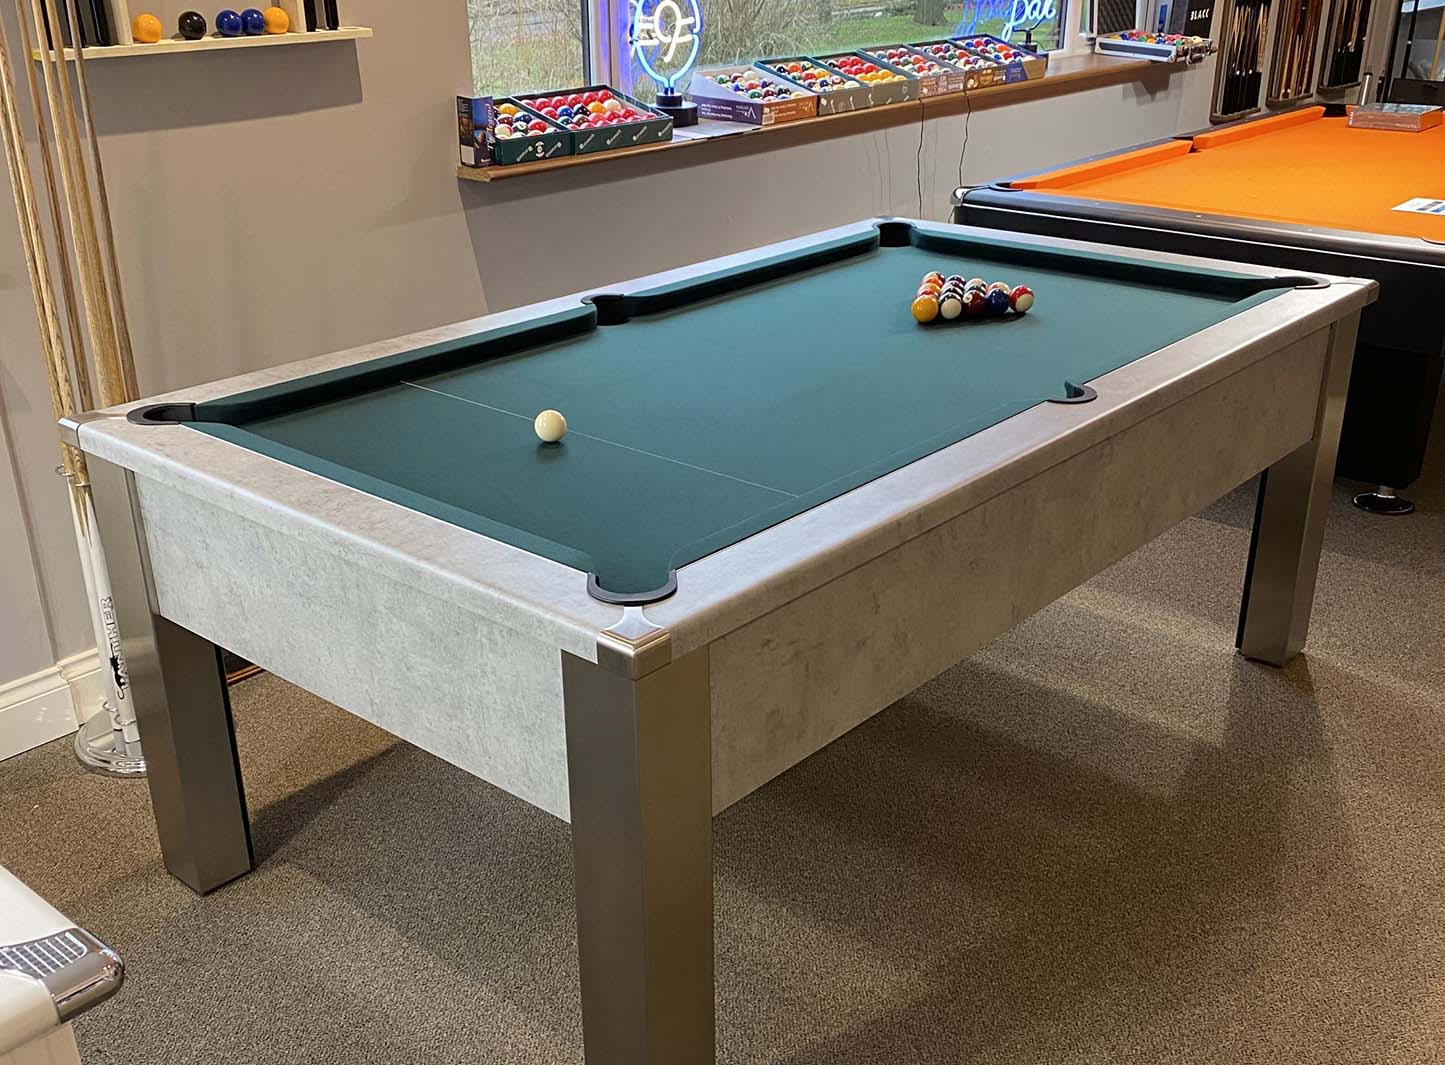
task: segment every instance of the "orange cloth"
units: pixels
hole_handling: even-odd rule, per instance
[[[1418,133],[1348,128],[1346,117],[1324,117],[1323,108],[1311,108],[1177,141],[1185,150],[1159,145],[1064,169],[1015,183],[1041,193],[1371,233],[1424,238],[1445,242],[1445,216],[1424,215],[1391,210],[1415,196],[1445,199],[1445,125]]]

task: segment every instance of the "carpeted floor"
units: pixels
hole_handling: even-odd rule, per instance
[[[899,1065],[903,1063],[1251,1063],[1316,1065],[1445,1062],[1445,448],[1438,447],[1414,517],[1382,520],[1352,510],[1338,486],[1308,654],[1283,672],[1246,663],[1231,648],[1252,495],[1243,490],[1185,523],[728,811],[716,824],[719,1060],[734,1065]],[[168,877],[159,863],[145,787],[83,774],[62,741],[0,764],[0,861],[124,954],[130,971],[124,991],[76,1026],[88,1063],[579,1063],[581,1059],[568,831],[565,825],[273,678],[241,683],[233,694],[261,865],[252,875],[202,900]]]

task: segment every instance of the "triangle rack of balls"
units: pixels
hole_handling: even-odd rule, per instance
[[[946,276],[940,272],[934,271],[925,275],[913,298],[910,311],[917,322],[925,324],[940,320],[972,319],[1003,316],[1011,312],[1020,315],[1027,313],[1034,304],[1034,292],[1026,285],[1010,286],[1007,282],[997,281],[990,284],[977,277],[966,280],[960,275]]]

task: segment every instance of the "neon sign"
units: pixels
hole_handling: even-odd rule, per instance
[[[1057,22],[1059,16],[1056,0],[965,0],[963,15],[955,31],[955,35],[968,36],[980,32],[980,23],[1003,20],[1003,27],[994,34],[1004,40],[1011,40],[1014,32],[1021,26]]]
[[[672,93],[676,84],[685,77],[695,64],[699,55],[702,14],[697,0],[635,0],[629,30],[629,43],[632,53],[647,75],[655,81],[663,92]]]

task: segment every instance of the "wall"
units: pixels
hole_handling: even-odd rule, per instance
[[[375,27],[375,39],[281,48],[103,61],[89,65],[142,391],[156,392],[451,321],[880,213],[944,217],[967,128],[966,180],[989,179],[1206,124],[1214,64],[1030,103],[981,109],[972,115],[771,151],[730,146],[714,163],[679,167],[665,153],[489,185],[456,181],[452,97],[470,86],[465,2],[460,0],[346,0],[344,20]],[[0,694],[6,680],[35,674],[92,646],[65,494],[53,471],[58,456],[13,212],[0,209]]]

